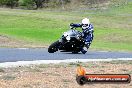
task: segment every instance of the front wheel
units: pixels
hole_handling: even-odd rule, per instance
[[[48,51],[49,53],[53,53],[59,50],[58,49],[58,48],[60,44],[59,41],[57,41],[53,43],[49,46]]]

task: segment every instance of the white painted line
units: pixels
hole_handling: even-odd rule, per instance
[[[108,51],[98,51],[101,52],[110,52]]]
[[[97,61],[107,61],[120,60],[132,60],[132,58],[119,58],[111,59],[113,58],[110,58],[106,59],[73,59],[59,60],[43,60],[29,61],[22,61],[12,62],[8,62],[0,63],[0,67],[4,68],[13,67],[24,66],[35,65],[44,64],[48,64],[52,63],[57,64],[63,62],[67,63],[74,62],[84,62]]]
[[[30,48],[17,48],[23,50],[29,49]]]

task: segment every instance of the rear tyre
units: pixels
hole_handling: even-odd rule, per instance
[[[49,53],[53,53],[59,50],[58,49],[58,48],[60,44],[59,41],[57,41],[53,43],[49,46],[48,51]]]

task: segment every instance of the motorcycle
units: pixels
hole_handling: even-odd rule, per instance
[[[82,33],[79,31],[75,29],[77,28],[72,28],[66,32],[64,32],[64,33],[60,39],[53,43],[49,46],[48,51],[49,53],[53,53],[59,50],[62,52],[68,52],[77,53],[81,51],[82,47],[84,47],[85,44]]]

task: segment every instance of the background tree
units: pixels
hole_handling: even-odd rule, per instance
[[[47,0],[33,0],[34,3],[35,1],[36,9],[41,8],[43,7],[43,3]]]
[[[18,5],[18,1],[20,0],[7,0],[7,1],[6,5],[13,9],[13,7],[19,6]]]
[[[20,0],[0,0],[0,5],[3,6],[4,5],[11,8],[18,6],[18,1]]]
[[[34,9],[34,6],[35,4],[33,0],[22,0],[21,5],[22,6],[27,8],[28,9]]]
[[[127,4],[128,0],[0,0],[0,6],[6,6],[12,8],[13,8],[19,5],[19,8],[35,9],[47,7],[53,9],[51,8],[68,9],[74,9],[89,8],[93,8],[98,9],[104,7],[104,5],[107,5],[108,8],[108,5],[113,6],[119,6]]]

